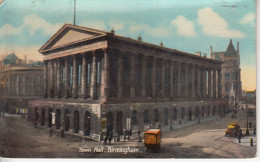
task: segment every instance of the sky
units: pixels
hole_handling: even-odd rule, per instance
[[[238,40],[239,42],[241,76],[243,90],[256,90],[256,63],[255,12],[255,0],[153,0],[76,0],[76,25],[84,26],[102,30],[109,31],[113,28],[116,34],[136,39],[140,33],[144,42],[160,45],[160,41],[167,47],[191,53],[199,52],[206,53],[209,58],[210,46],[212,45],[214,51],[225,51],[231,38],[236,49]],[[38,51],[42,45],[66,23],[73,24],[73,18],[74,0],[4,0],[1,4],[1,0],[0,1],[0,56],[6,55],[14,52],[20,58],[27,54],[28,59],[41,60],[44,58]]]

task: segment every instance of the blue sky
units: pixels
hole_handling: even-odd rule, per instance
[[[251,90],[255,89],[256,52],[255,47],[255,0],[159,0],[77,0],[76,13],[76,24],[108,31],[114,27],[116,34],[136,39],[140,33],[142,37],[143,41],[155,44],[159,44],[162,40],[164,46],[187,52],[194,53],[198,51],[209,54],[210,45],[213,45],[213,51],[225,51],[231,38],[235,47],[238,40],[240,43],[241,65],[242,72],[243,89]],[[0,56],[14,52],[21,57],[26,53],[29,59],[41,60],[42,56],[36,51],[65,23],[73,23],[73,0],[4,0],[0,6]]]

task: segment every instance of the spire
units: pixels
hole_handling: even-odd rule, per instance
[[[138,41],[142,41],[142,38],[139,33],[138,40]]]
[[[160,43],[160,46],[163,46],[162,40]]]
[[[111,32],[110,30],[111,34],[114,34],[115,32],[115,31],[112,26]]]
[[[228,56],[235,56],[237,53],[232,42],[232,39],[230,39],[230,42],[226,50],[225,55]]]

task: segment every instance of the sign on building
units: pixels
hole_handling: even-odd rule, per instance
[[[126,118],[126,127],[127,131],[130,131],[131,129],[131,118]]]
[[[52,116],[52,124],[55,124],[55,113],[53,111]]]
[[[106,118],[102,118],[101,121],[101,127],[102,133],[105,133],[106,131],[106,122],[107,122]]]

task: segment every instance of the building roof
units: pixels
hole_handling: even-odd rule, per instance
[[[9,64],[16,64],[18,57],[13,53],[5,57],[3,61],[4,63],[4,65]]]
[[[232,41],[232,39],[230,39],[230,42],[226,50],[225,55],[226,56],[236,56],[237,54],[237,52],[234,47]]]
[[[43,66],[44,65],[43,62],[39,61],[35,61],[37,62],[33,62],[32,64],[28,64],[28,66]]]

